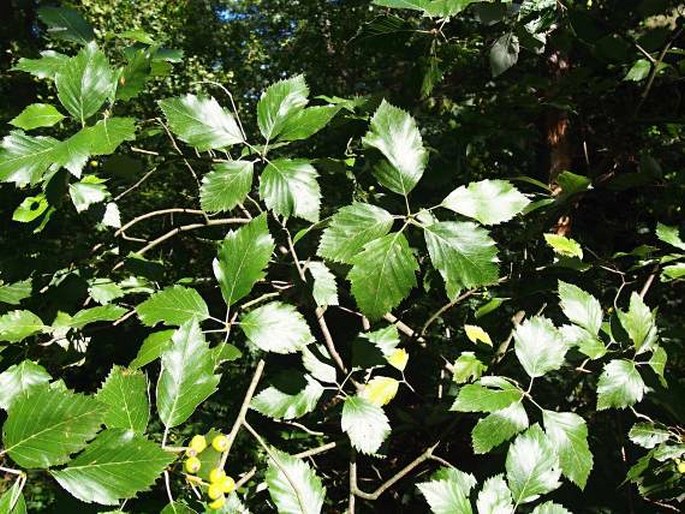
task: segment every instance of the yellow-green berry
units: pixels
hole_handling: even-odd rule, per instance
[[[223,495],[215,500],[210,503],[209,503],[208,507],[211,509],[216,510],[220,509],[225,504],[226,500],[226,499]]]
[[[680,474],[685,474],[685,462],[682,461],[678,463],[677,468]]]
[[[187,472],[193,474],[197,473],[201,467],[201,463],[199,459],[195,456],[191,456],[185,460],[184,467]]]
[[[224,470],[220,468],[215,468],[210,471],[209,475],[209,479],[210,483],[218,483],[222,481],[226,476],[226,474]]]
[[[229,441],[228,437],[224,435],[218,435],[213,438],[212,442],[212,446],[215,450],[219,452],[223,452],[228,449]]]
[[[214,483],[209,485],[207,492],[207,494],[210,499],[215,500],[219,498],[223,495],[222,485],[218,483]]]
[[[232,477],[227,476],[222,480],[221,484],[222,492],[226,494],[230,494],[235,488],[235,482]]]
[[[203,451],[207,448],[207,442],[205,436],[201,435],[195,435],[190,442],[189,447],[196,451],[197,453],[201,453]]]

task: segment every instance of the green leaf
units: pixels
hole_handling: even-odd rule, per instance
[[[279,514],[320,514],[325,497],[325,490],[319,478],[306,462],[278,450],[272,449],[270,453],[269,464],[265,477],[270,496],[277,508]]]
[[[17,478],[11,488],[6,489],[0,498],[0,511],[4,514],[26,514],[27,511],[24,497],[21,490],[25,482]]]
[[[443,201],[441,205],[459,214],[475,219],[484,225],[493,225],[508,221],[521,212],[529,205],[530,200],[517,190],[510,182],[503,180],[485,180],[478,182],[471,183],[467,186],[461,186],[450,193]]]
[[[25,130],[30,130],[41,127],[50,127],[60,122],[64,117],[53,105],[47,104],[37,103],[28,106],[16,117],[9,121],[10,124]]]
[[[567,346],[560,333],[550,320],[541,316],[536,316],[528,319],[516,327],[514,332],[515,352],[519,361],[529,376],[533,378],[542,376],[551,371],[559,369],[564,362],[564,358],[567,351]]]
[[[332,365],[322,361],[308,347],[302,348],[302,359],[304,368],[315,378],[322,382],[332,384],[336,383],[337,373],[335,367]],[[323,346],[317,346],[316,348],[319,352],[326,360],[330,360],[330,356],[327,351]]]
[[[641,401],[646,391],[646,387],[636,367],[634,362],[626,360],[613,360],[605,365],[602,373],[599,379],[597,389],[597,410],[604,410],[610,408],[624,408],[635,404]]]
[[[373,147],[380,151],[388,161],[383,161],[374,169],[374,175],[380,184],[394,192],[407,196],[416,185],[422,176],[428,160],[428,154],[424,147],[420,133],[413,118],[406,112],[394,106],[383,100],[370,122],[370,128],[362,140],[365,147]]]
[[[571,512],[566,509],[562,506],[558,504],[548,501],[543,504],[537,505],[531,514],[571,514]]]
[[[224,298],[229,307],[250,293],[255,283],[265,276],[264,271],[275,248],[274,241],[269,232],[266,220],[266,215],[261,215],[236,231],[230,231],[220,245],[218,256],[213,263],[214,274],[218,281]]]
[[[662,241],[675,247],[681,250],[685,251],[685,244],[680,237],[678,227],[669,226],[659,223],[657,224],[656,233],[657,237]]]
[[[639,82],[645,79],[649,75],[651,68],[650,62],[646,59],[639,59],[634,62],[632,66],[623,79],[625,81],[632,81]]]
[[[315,301],[318,306],[338,305],[338,301],[337,286],[335,276],[324,263],[316,261],[311,261],[306,265],[306,270],[310,273],[313,278],[313,289],[312,293]]]
[[[432,0],[373,0],[373,4],[378,6],[401,9],[406,9],[413,10],[421,12],[425,12]]]
[[[471,504],[469,499],[470,491],[476,485],[476,480],[474,476],[456,469],[443,467],[433,474],[430,481],[417,484],[417,487],[428,503],[433,514],[472,514]]]
[[[0,284],[0,302],[12,305],[18,305],[23,300],[31,296],[32,290],[32,279],[28,279],[8,284]]]
[[[461,388],[455,401],[450,410],[461,412],[493,412],[501,410],[519,401],[523,398],[523,392],[505,380],[499,377],[482,377],[479,383],[466,385]]]
[[[254,166],[253,162],[236,160],[236,161],[218,163],[214,165],[212,171],[203,177],[200,193],[200,200],[202,209],[208,212],[230,211],[244,201],[251,189],[252,185]]]
[[[0,341],[6,341],[11,343],[15,342],[19,342],[32,335],[42,332],[45,327],[41,319],[30,311],[24,310],[14,310],[0,316]]]
[[[460,384],[475,380],[481,377],[487,368],[487,366],[477,358],[474,352],[462,352],[453,365],[453,379],[456,383]]]
[[[161,355],[161,370],[157,384],[156,394],[159,416],[166,427],[174,427],[186,421],[200,404],[215,392],[221,376],[214,374],[214,358],[196,320],[194,319],[183,324],[174,334],[172,338],[172,344]]]
[[[488,232],[474,223],[468,222],[438,222],[424,227],[424,235],[432,263],[443,277],[448,298],[453,301],[463,289],[470,289],[494,283],[498,280],[497,251],[495,243],[489,236]]]
[[[582,260],[583,256],[583,251],[581,245],[574,240],[557,234],[546,233],[544,236],[546,242],[553,249],[555,253],[565,257],[576,257]]]
[[[207,305],[196,290],[178,285],[174,285],[156,293],[135,308],[142,323],[147,326],[153,326],[161,322],[167,325],[179,326],[193,319],[200,323],[210,317]]]
[[[53,158],[55,165],[66,168],[75,176],[79,178],[89,156],[94,155],[108,155],[114,152],[122,142],[134,140],[136,127],[134,119],[130,118],[111,117],[102,119],[92,126],[84,128],[66,140],[58,144],[53,153]]]
[[[559,477],[560,479],[559,461],[553,445],[545,435],[539,425],[535,424],[522,434],[510,445],[505,464],[508,484],[514,501],[516,505],[533,501],[543,494],[549,493],[560,486]]]
[[[628,434],[631,441],[635,444],[647,449],[651,449],[671,438],[670,432],[666,428],[661,428],[650,422],[639,422],[632,427]]]
[[[275,419],[284,420],[296,419],[314,410],[324,391],[323,387],[315,380],[306,375],[307,386],[298,393],[293,395],[285,393],[275,387],[268,387],[255,396],[250,404],[251,408],[264,415]]]
[[[114,82],[114,74],[104,53],[100,51],[95,43],[91,41],[74,57],[70,58],[56,74],[55,83],[59,100],[69,113],[82,124],[99,110],[112,93]]]
[[[142,367],[159,358],[164,351],[172,344],[172,337],[175,331],[173,330],[162,330],[164,331],[155,332],[149,335],[143,342],[136,356],[129,366],[132,369],[137,369]]]
[[[621,324],[628,334],[633,343],[637,355],[645,352],[651,349],[656,342],[657,338],[657,329],[654,315],[646,305],[641,296],[634,291],[631,296],[628,312],[617,311],[618,316]]]
[[[91,26],[85,20],[78,11],[72,9],[61,7],[42,7],[38,9],[38,16],[42,22],[46,24],[48,28],[48,33],[53,39],[85,44],[94,39],[95,35]]]
[[[224,110],[213,97],[203,97],[189,94],[179,98],[171,98],[159,101],[159,105],[165,115],[170,128],[181,140],[201,151],[224,148],[244,141],[241,131],[232,114]]]
[[[221,342],[216,346],[212,348],[212,351],[216,367],[225,362],[230,362],[234,361],[238,359],[242,356],[242,352],[235,346],[229,343]]]
[[[60,70],[69,60],[69,56],[50,50],[40,52],[41,58],[35,59],[20,58],[16,65],[11,70],[23,71],[41,79],[53,79]]]
[[[657,345],[653,349],[653,353],[648,363],[648,364],[654,372],[664,383],[664,375],[665,367],[667,362],[668,356],[666,352],[662,347]]]
[[[514,436],[529,427],[529,422],[528,417],[522,403],[518,402],[512,404],[504,409],[495,411],[484,418],[480,419],[472,431],[471,435],[474,452],[478,454],[488,453],[491,450]]]
[[[141,434],[145,432],[149,419],[148,383],[146,377],[142,372],[128,369],[114,365],[107,378],[96,395],[97,400],[107,407],[104,417],[104,424],[109,428],[122,428]]]
[[[273,210],[275,214],[280,215],[287,218],[291,216],[302,218],[314,223],[318,222],[321,202],[321,194],[319,185],[317,181],[318,173],[308,160],[302,159],[277,159],[268,163],[261,176],[259,194],[269,209]]]
[[[570,321],[582,327],[590,333],[596,336],[599,332],[602,322],[602,309],[598,300],[593,296],[574,285],[559,281],[558,284],[558,292],[561,303],[561,309]]]
[[[94,126],[81,130],[85,135],[91,155],[108,155],[114,153],[117,148],[125,141],[132,141],[135,139],[136,123],[135,119],[126,117],[109,117],[98,121]]]
[[[91,205],[102,202],[109,197],[109,193],[102,180],[93,175],[86,175],[80,182],[69,184],[69,195],[78,213],[86,211]]]
[[[593,360],[599,359],[607,353],[607,348],[601,340],[597,336],[593,335],[583,328],[575,325],[564,325],[558,329],[564,342],[569,347],[577,347],[579,351]]]
[[[159,445],[129,431],[118,429],[110,429],[103,432],[75,459],[64,469],[51,471],[52,475],[64,489],[83,502],[90,503],[94,502],[105,505],[117,505],[121,499],[133,498],[138,493],[150,488],[168,465],[176,459],[175,455],[162,449]]]
[[[340,106],[331,106],[318,106],[306,108],[295,113],[291,116],[287,117],[284,123],[278,139],[285,141],[293,141],[306,139],[323,129],[340,110]]]
[[[94,278],[89,281],[88,293],[92,299],[101,304],[107,304],[116,299],[120,298],[125,295],[123,289],[113,281],[108,278]]]
[[[240,325],[249,341],[259,348],[264,351],[284,354],[297,352],[315,340],[303,316],[291,305],[280,302],[270,302],[251,311],[241,319]]]
[[[664,282],[675,280],[685,277],[685,263],[676,263],[676,264],[665,266],[662,270],[661,280]]]
[[[512,67],[517,63],[519,54],[520,47],[518,37],[513,33],[506,33],[497,39],[491,48],[489,56],[491,72],[493,77],[497,77]]]
[[[319,256],[332,261],[344,263],[350,263],[357,254],[361,252],[365,245],[387,234],[394,223],[392,215],[383,209],[369,204],[361,203],[355,203],[342,208],[332,217],[329,225],[323,232],[317,252]]]
[[[492,477],[486,480],[481,491],[479,492],[476,503],[479,514],[508,514],[514,512],[514,508],[512,496],[502,475],[501,474]]]
[[[3,439],[5,450],[16,463],[25,468],[45,468],[65,463],[69,460],[69,456],[85,447],[87,441],[93,438],[102,424],[103,406],[91,397],[56,388],[50,388],[47,384],[30,388],[14,399],[3,427]]]
[[[274,140],[284,129],[290,120],[305,107],[308,101],[309,90],[302,74],[295,77],[277,82],[268,87],[262,94],[257,106],[257,120],[260,131],[267,142]]]
[[[19,187],[36,184],[41,180],[45,172],[52,163],[53,153],[59,141],[51,137],[33,137],[25,135],[22,131],[13,131],[8,135],[4,137],[0,146],[0,182],[13,182]]]
[[[416,278],[415,274],[418,269],[418,264],[411,250],[405,237],[400,233],[392,233],[372,241],[364,246],[363,250],[351,259],[352,267],[348,275],[348,279],[351,283],[351,291],[361,311],[371,319],[378,319],[395,307],[405,298],[416,285]]]
[[[116,305],[104,305],[78,311],[70,320],[68,326],[74,329],[80,329],[89,324],[104,321],[116,321],[127,312],[127,309]]]
[[[159,514],[197,514],[197,511],[189,507],[184,503],[178,502],[174,502],[166,505]],[[239,514],[243,514],[240,511]]]
[[[29,223],[40,217],[48,208],[49,204],[47,198],[41,193],[34,197],[26,197],[13,213],[12,220],[23,223]]]
[[[588,177],[567,171],[563,171],[558,174],[555,180],[557,184],[561,187],[561,191],[557,198],[560,201],[587,190],[592,186],[592,180]]]
[[[556,412],[543,410],[543,420],[546,434],[558,454],[562,474],[578,486],[581,490],[584,489],[593,466],[593,457],[587,441],[588,433],[586,423],[579,415],[568,412]]]
[[[126,101],[136,97],[144,90],[147,80],[151,77],[152,70],[150,53],[150,49],[139,49],[128,59],[128,63],[121,69],[121,73],[117,82],[116,98]]]
[[[0,408],[8,411],[15,399],[25,392],[37,386],[49,383],[52,380],[50,374],[40,365],[30,360],[25,360],[20,363],[13,365],[0,374]]]
[[[359,396],[350,396],[344,401],[341,420],[341,429],[349,436],[352,446],[359,451],[368,455],[376,454],[383,442],[391,432],[389,421],[382,408]]]

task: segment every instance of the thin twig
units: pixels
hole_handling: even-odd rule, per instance
[[[235,489],[236,491],[246,483],[255,475],[256,471],[256,467],[253,467],[240,478],[235,484]]]
[[[652,285],[653,282],[659,270],[659,266],[657,265],[652,272],[648,277],[639,294],[639,295],[643,300]]]
[[[219,468],[223,469],[225,465],[232,446],[245,419],[251,401],[262,375],[265,366],[265,362],[263,359],[259,361],[255,370],[249,386],[244,397],[240,410],[228,435],[228,446],[222,455]]]
[[[134,218],[125,224],[114,233],[115,237],[119,236],[134,225],[146,219],[158,216],[175,213],[194,214],[206,216],[204,211],[195,209],[179,208],[169,208],[148,212],[135,218]]]
[[[316,307],[316,317],[323,335],[325,344],[329,353],[340,370],[344,374],[348,373],[347,369],[343,361],[336,348],[331,334],[324,317],[325,311],[326,309],[322,307]]]
[[[295,493],[299,507],[302,512],[306,512],[306,506],[301,495],[301,491],[297,488],[297,483],[288,473],[272,450],[263,439],[247,421],[243,420],[242,424],[248,431],[259,443],[273,462],[275,466],[279,469],[286,479]]]
[[[134,253],[141,256],[142,255],[167,240],[180,233],[207,227],[212,226],[231,224],[241,224],[249,222],[249,220],[241,218],[226,218],[224,219],[213,219],[207,220],[203,223],[191,224],[174,228],[168,232],[154,240],[140,250]],[[112,271],[119,269],[124,265],[124,260],[115,265]]]
[[[399,331],[403,333],[411,338],[415,338],[421,345],[425,345],[426,341],[424,337],[418,334],[410,327],[391,313],[386,313],[383,317],[385,320],[395,325]]]
[[[474,294],[477,290],[469,290],[464,293],[458,297],[454,300],[446,304],[436,311],[426,322],[423,326],[420,332],[421,335],[424,335],[431,324],[435,321],[447,311],[461,302]]]
[[[326,452],[336,447],[337,443],[335,442],[331,442],[318,447],[304,451],[292,456],[299,458],[305,458],[309,457]]]
[[[138,181],[121,193],[115,197],[113,201],[115,202],[119,200],[129,193],[136,189],[152,175],[159,167],[155,166],[149,171],[141,177]]]
[[[192,166],[186,158],[177,143],[170,130],[167,126],[161,119],[157,118],[156,121],[163,127],[169,138],[173,146],[176,151],[181,157],[194,178],[196,182],[198,188],[200,188],[200,182],[197,174]]]
[[[380,486],[372,493],[365,492],[359,489],[356,482],[356,475],[353,483],[352,480],[352,473],[350,473],[351,481],[351,490],[353,494],[361,498],[372,501],[376,500],[386,491],[412,471],[414,469],[426,461],[432,458],[432,452],[436,449],[439,444],[439,441],[426,450],[414,460],[408,464]]]

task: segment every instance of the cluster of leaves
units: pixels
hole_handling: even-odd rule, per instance
[[[255,108],[256,130],[245,127],[229,93],[230,109],[205,92],[159,99],[160,127],[199,183],[196,199],[203,223],[180,226],[128,256],[145,263],[144,254],[178,233],[213,226],[235,226],[215,242],[213,259],[190,280],[162,287],[136,275],[120,276],[123,261],[116,261],[109,276],[92,280],[82,309],[40,316],[31,308],[17,308],[0,316],[0,340],[33,355],[0,373],[0,405],[6,412],[2,451],[17,467],[6,468],[20,478],[0,499],[8,512],[24,512],[25,470],[46,470],[71,496],[88,503],[117,506],[147,490],[162,477],[170,502],[162,512],[196,512],[199,508],[244,513],[261,492],[243,461],[237,490],[222,505],[193,499],[194,478],[183,473],[183,430],[197,409],[218,391],[227,362],[254,357],[260,361],[224,447],[201,452],[198,476],[225,465],[238,434],[249,432],[260,451],[258,468],[278,512],[317,513],[334,500],[321,477],[344,470],[317,470],[304,458],[335,448],[349,450],[349,497],[375,500],[389,487],[427,461],[443,463],[429,478],[415,485],[433,513],[492,513],[531,509],[536,514],[569,512],[562,504],[544,497],[562,486],[561,477],[584,490],[594,466],[586,420],[564,399],[537,392],[562,373],[595,365],[601,368],[597,382],[580,387],[594,396],[595,410],[632,409],[644,399],[652,376],[665,385],[666,352],[659,340],[655,312],[644,303],[644,294],[632,293],[627,310],[603,309],[598,298],[571,283],[559,281],[555,290],[565,321],[561,326],[540,313],[517,321],[509,337],[496,349],[488,332],[476,324],[463,327],[475,349],[461,352],[447,368],[452,374],[449,402],[426,387],[418,391],[428,405],[454,421],[473,413],[484,414],[470,431],[473,454],[505,453],[502,472],[480,476],[435,456],[437,443],[371,494],[358,487],[356,463],[379,462],[391,454],[399,423],[387,412],[397,396],[419,389],[405,373],[430,342],[428,328],[445,310],[430,316],[421,330],[410,328],[394,316],[433,294],[452,307],[474,295],[486,297],[513,277],[498,266],[514,250],[498,249],[496,239],[502,226],[589,189],[587,178],[567,172],[558,176],[566,197],[523,193],[507,179],[485,179],[458,186],[431,206],[414,194],[429,166],[429,151],[414,116],[390,103],[317,96],[314,106],[302,74],[274,83],[263,92]],[[121,35],[137,42],[124,52],[126,62],[115,70],[93,40],[95,34],[75,11],[47,8],[41,18],[60,38],[83,46],[73,57],[47,50],[39,59],[20,59],[15,69],[52,82],[61,106],[34,103],[9,123],[18,128],[2,140],[0,180],[32,191],[13,213],[13,219],[44,231],[69,198],[78,214],[96,214],[104,239],[122,234],[140,219],[124,224],[102,173],[82,173],[90,158],[109,155],[128,142],[143,140],[150,134],[136,135],[137,120],[115,114],[120,104],[136,97],[155,74],[177,58],[141,31]],[[38,350],[53,343],[89,358],[87,328],[135,322],[152,330],[126,366],[107,364],[109,374],[96,392],[76,393],[47,366]],[[634,424],[628,437],[650,451],[632,467],[627,478],[648,496],[660,480],[676,491],[680,478],[677,466],[685,451],[680,431],[651,420]],[[551,4],[538,1],[534,10],[519,9],[513,29],[496,41],[490,53],[492,73],[499,76],[516,62],[518,39],[525,32],[543,46]],[[353,136],[356,155],[348,159],[304,157],[308,140],[339,119],[363,124],[364,137]],[[279,422],[315,423],[323,430],[304,438],[307,450],[294,455],[277,448],[249,423],[247,416],[264,416]],[[378,194],[356,193],[351,201],[329,201],[321,174],[331,162],[342,166],[353,183],[369,181]],[[474,2],[442,0],[408,2],[379,0],[377,6],[411,8],[424,16],[445,19],[460,13]],[[544,235],[561,268],[584,271],[582,247],[577,241],[555,234]],[[16,307],[31,299],[34,282],[29,278],[0,285],[0,301]],[[334,311],[349,312],[360,328],[349,346],[327,325]],[[663,281],[682,279],[681,254],[663,256]],[[656,236],[674,248],[685,249],[676,228],[660,225]],[[23,132],[54,128],[58,123],[77,130],[66,139]],[[218,309],[197,287],[206,282],[224,298]],[[212,438],[226,421],[218,419],[201,432]],[[503,300],[496,298],[480,308],[481,316],[496,310]],[[118,258],[120,248],[109,241],[103,258]],[[256,392],[267,361],[269,385]],[[148,393],[150,382],[156,383],[154,402]]]

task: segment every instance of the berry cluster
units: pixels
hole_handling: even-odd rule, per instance
[[[210,509],[217,510],[224,506],[226,499],[226,494],[230,494],[235,488],[235,482],[229,475],[228,477],[223,469],[217,467],[210,470],[208,475],[209,483],[205,482],[196,477],[199,484],[206,487],[207,496],[211,501],[208,505]],[[208,448],[207,439],[202,435],[195,435],[191,440],[186,450],[186,459],[184,463],[184,468],[187,473],[191,475],[196,475],[202,469],[202,462],[198,456]],[[229,441],[225,435],[219,434],[212,438],[211,446],[217,453],[223,453],[228,449]]]

